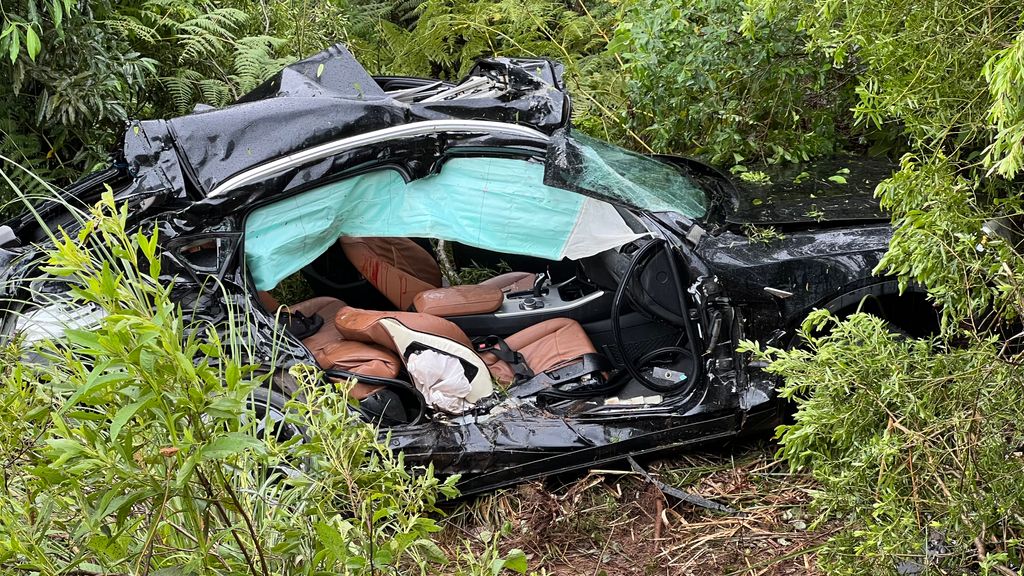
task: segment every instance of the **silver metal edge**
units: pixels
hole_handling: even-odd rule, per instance
[[[293,167],[332,156],[344,151],[393,139],[445,132],[476,133],[501,133],[533,139],[546,144],[551,139],[546,134],[529,127],[499,122],[476,120],[431,120],[397,126],[336,140],[283,156],[230,177],[212,190],[207,197],[219,197],[233,190],[277,175]]]
[[[606,293],[602,290],[598,290],[581,298],[567,302],[563,300],[564,305],[561,305],[530,310],[522,310],[507,312],[497,312],[493,314],[497,318],[511,317],[538,314],[542,314],[552,312],[559,312],[576,308],[601,297]]]

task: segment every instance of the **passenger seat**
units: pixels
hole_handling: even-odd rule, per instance
[[[574,320],[567,318],[554,318],[529,327],[506,338],[505,342],[511,350],[521,354],[526,365],[535,375],[571,364],[588,354],[596,354],[596,350],[582,327]],[[344,306],[333,319],[338,333],[348,341],[356,341],[385,348],[392,352],[399,352],[390,334],[381,327],[381,319],[394,319],[410,330],[445,338],[471,350],[477,349],[468,336],[455,324],[443,318],[416,312],[392,312],[370,311]],[[511,384],[515,379],[515,369],[507,362],[498,358],[493,352],[483,352],[478,354],[491,375],[502,384]]]
[[[457,286],[442,288],[441,269],[431,254],[411,239],[399,237],[341,237],[340,243],[347,258],[360,273],[400,311],[414,310],[444,316],[493,312],[501,306],[503,292],[532,289],[536,274],[524,272],[512,272],[499,275],[472,286]],[[430,297],[416,302],[416,297],[429,291]]]

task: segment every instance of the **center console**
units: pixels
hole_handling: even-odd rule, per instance
[[[506,336],[530,326],[549,319],[561,317],[574,319],[582,324],[607,318],[610,309],[612,294],[574,278],[552,285],[543,277],[533,289],[505,293],[499,307],[492,313],[446,317],[472,336],[489,335]]]
[[[551,313],[570,310],[583,306],[592,301],[598,300],[605,295],[604,291],[590,287],[589,292],[574,278],[555,285],[543,284],[537,289],[506,293],[500,309],[494,312],[494,316],[501,318],[525,315],[533,315],[546,312]]]

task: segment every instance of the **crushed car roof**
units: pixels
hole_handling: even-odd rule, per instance
[[[398,93],[385,91],[341,43],[291,65],[236,102],[223,108],[198,110],[190,114],[167,120],[133,121],[125,137],[124,156],[133,175],[153,186],[182,190],[188,180],[204,197],[232,176],[279,157],[347,136],[372,132],[399,125],[432,120],[459,119],[485,120],[516,124],[549,135],[568,124],[570,104],[561,79],[562,65],[547,60],[498,58],[480,61],[469,75],[482,77],[491,89],[475,92],[471,98],[425,99],[409,101]]]

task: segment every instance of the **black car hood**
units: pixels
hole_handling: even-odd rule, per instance
[[[791,165],[783,167],[772,167],[763,171],[771,178],[769,182],[761,183],[734,177],[736,187],[725,209],[725,220],[731,224],[765,226],[795,226],[825,223],[887,221],[888,217],[881,209],[874,195],[875,188],[879,182],[891,176],[895,166],[888,161],[866,158],[839,158],[806,165]]]
[[[133,121],[124,141],[124,157],[136,181],[147,180],[179,191],[189,182],[200,198],[231,176],[275,158],[336,139],[419,121],[445,119],[472,119],[516,123],[550,134],[568,122],[569,100],[561,81],[562,65],[546,60],[497,58],[480,61],[470,74],[499,78],[507,88],[501,95],[445,101],[404,103],[390,97],[343,46],[339,44],[289,66],[233,104],[219,109],[208,108],[168,120]]]

